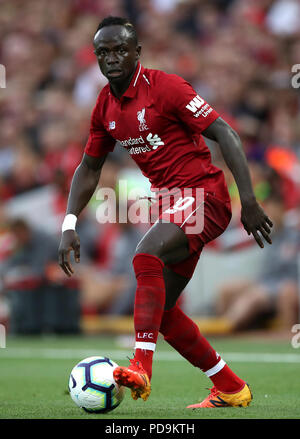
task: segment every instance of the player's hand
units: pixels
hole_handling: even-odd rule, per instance
[[[72,265],[70,261],[70,255],[71,251],[74,251],[74,257],[76,262],[79,263],[80,261],[80,242],[78,234],[73,230],[67,230],[62,233],[61,241],[59,246],[58,255],[59,264],[62,269],[69,278],[74,272]]]
[[[252,234],[258,245],[262,248],[264,248],[264,244],[261,238],[260,234],[270,244],[272,244],[272,241],[269,235],[270,235],[273,224],[269,217],[265,213],[261,206],[256,202],[249,204],[246,203],[242,204],[241,221],[248,235]]]

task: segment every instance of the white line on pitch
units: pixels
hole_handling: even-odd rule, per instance
[[[127,356],[131,356],[133,352],[133,349],[127,350],[122,350],[108,349],[104,351],[95,349],[73,349],[41,348],[8,348],[0,349],[0,358],[17,358],[66,359],[78,359],[78,361],[84,358],[97,355],[107,356],[115,360],[125,360]],[[300,363],[300,354],[276,353],[259,353],[225,352],[221,355],[226,361],[239,362],[266,363]],[[158,360],[165,361],[185,361],[178,353],[169,351],[158,351],[155,356]]]

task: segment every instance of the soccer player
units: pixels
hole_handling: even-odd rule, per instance
[[[190,84],[180,77],[160,71],[144,68],[139,61],[141,50],[133,24],[119,17],[107,17],[100,24],[94,37],[94,51],[101,71],[109,82],[100,93],[92,114],[90,132],[82,160],[75,172],[72,181],[59,251],[59,263],[66,275],[71,276],[74,270],[70,262],[70,252],[74,251],[75,261],[80,262],[80,243],[75,228],[77,218],[95,191],[106,156],[113,150],[117,140],[126,148],[145,176],[149,178],[154,191],[162,188],[182,190],[187,187],[191,191],[188,197],[176,196],[166,210],[163,195],[158,203],[160,207],[159,216],[137,246],[133,261],[133,265],[137,281],[134,309],[134,322],[136,339],[135,354],[128,367],[115,368],[114,376],[117,383],[129,387],[133,398],[147,399],[151,389],[152,361],[159,331],[165,340],[194,366],[202,370],[211,380],[213,385],[209,396],[198,404],[193,404],[188,408],[237,406],[249,406],[252,396],[248,384],[234,373],[199,331],[198,326],[177,306],[177,299],[191,278],[204,245],[217,237],[226,229],[231,217],[230,199],[222,171],[211,164],[210,152],[201,135],[218,142],[224,159],[235,179],[241,199],[241,220],[247,233],[252,235],[260,247],[264,247],[263,238],[270,244],[271,221],[257,202],[254,195],[246,160],[238,134],[193,90]],[[204,224],[200,231],[188,234],[187,227],[202,205],[204,209]],[[204,194],[200,202],[194,195],[197,188],[203,188]],[[189,213],[181,221],[172,213],[179,211]]]

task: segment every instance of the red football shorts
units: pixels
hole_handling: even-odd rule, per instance
[[[194,188],[190,189],[184,189],[167,196],[163,195],[150,205],[150,220],[151,226],[160,221],[176,223],[185,233],[188,239],[190,256],[179,263],[165,265],[175,272],[187,278],[191,278],[195,269],[204,245],[215,239],[225,231],[231,219],[232,214],[230,200],[223,201],[216,197],[214,193],[204,191],[204,188]]]

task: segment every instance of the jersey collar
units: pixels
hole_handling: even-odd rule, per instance
[[[136,94],[139,82],[141,77],[142,77],[144,70],[144,68],[139,61],[138,61],[136,69],[133,77],[130,83],[128,88],[125,93],[121,96],[120,100],[122,100],[124,98],[134,98]]]

